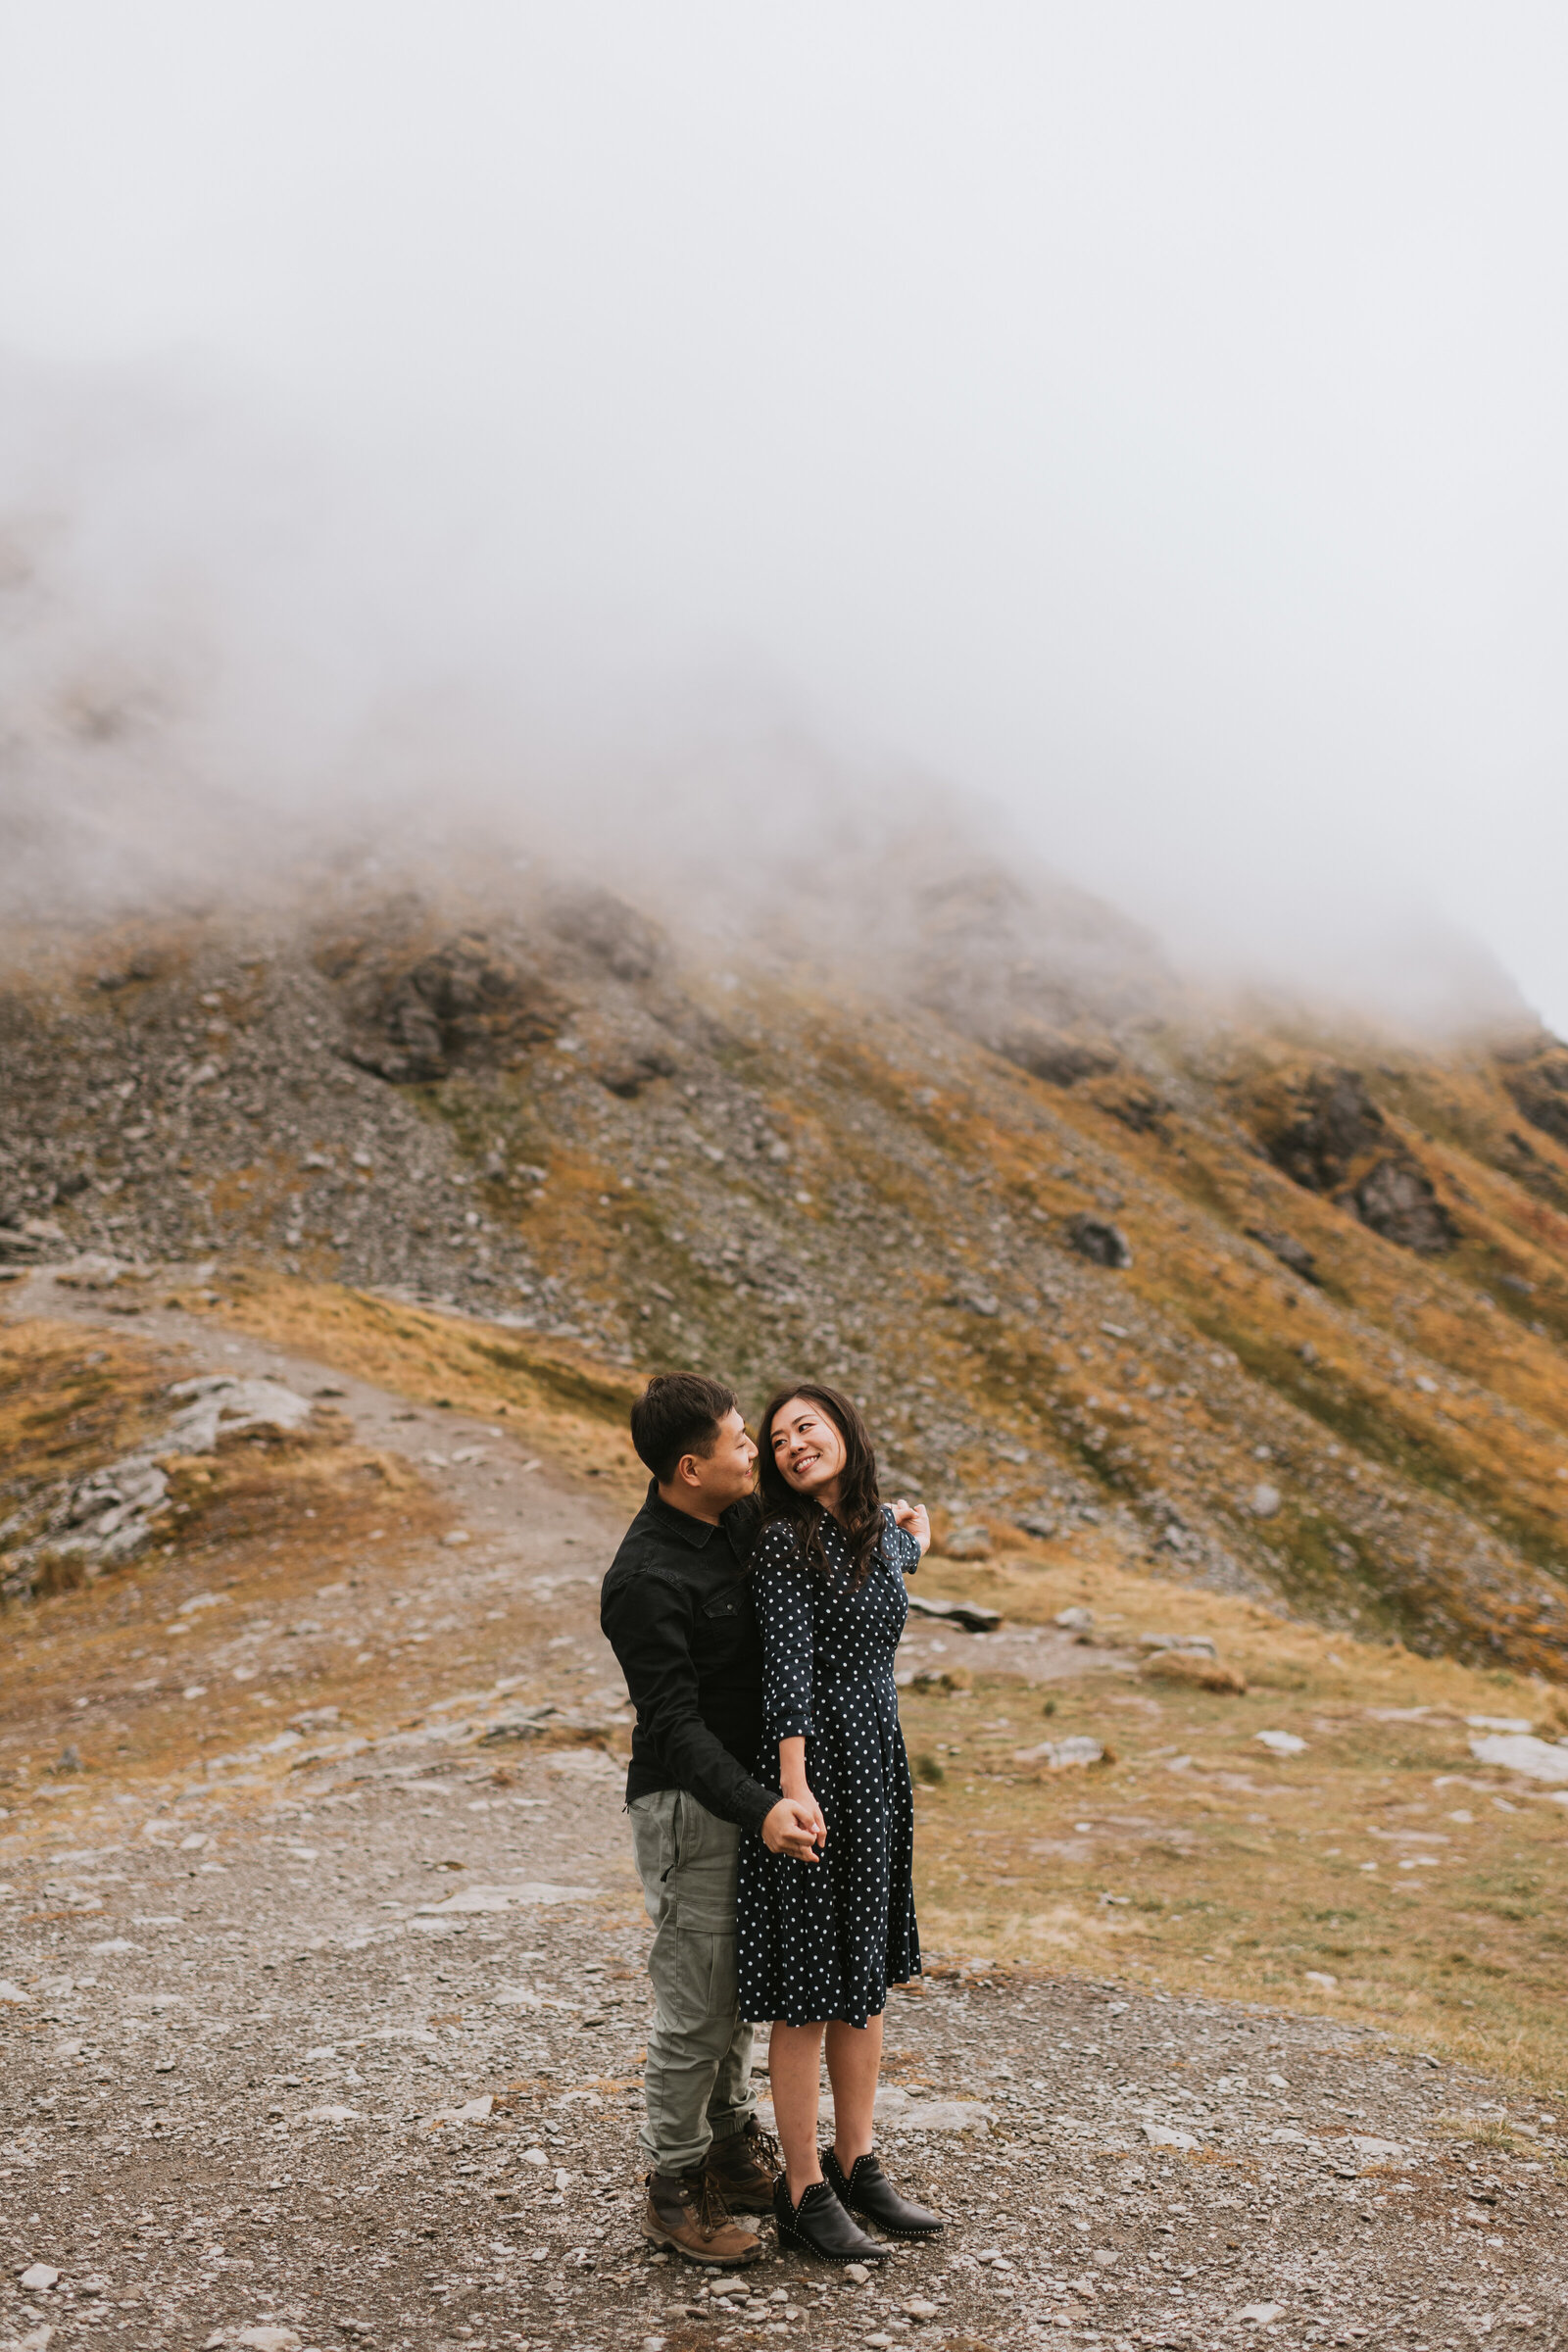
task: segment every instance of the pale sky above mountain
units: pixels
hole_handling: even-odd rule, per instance
[[[1551,6],[1035,0],[740,8],[731,0],[276,0],[0,1],[0,343],[24,393],[5,408],[0,491],[33,525],[72,498],[114,509],[81,529],[79,564],[128,630],[186,602],[229,608],[212,667],[293,682],[257,692],[256,740],[278,745],[305,700],[343,715],[428,672],[429,708],[485,691],[515,712],[520,792],[545,739],[671,747],[798,729],[855,767],[948,777],[1016,814],[1048,858],[1201,958],[1385,978],[1446,924],[1477,936],[1558,1029],[1568,1029],[1568,662],[1567,17]],[[757,856],[798,817],[783,787],[736,796],[732,825]]]

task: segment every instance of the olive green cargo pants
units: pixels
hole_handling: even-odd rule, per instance
[[[654,2169],[671,2176],[702,2166],[711,2142],[742,2131],[756,2110],[751,2083],[752,2029],[739,2018],[735,1955],[738,1828],[712,1815],[687,1792],[671,1788],[641,1796],[628,1805],[635,1858],[655,1935],[648,1965],[656,1998],[656,2021],[648,2036],[642,2147]]]

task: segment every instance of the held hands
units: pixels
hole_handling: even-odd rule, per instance
[[[803,1795],[784,1796],[763,1819],[760,1834],[768,1851],[785,1853],[793,1858],[814,1862],[827,1834],[825,1822],[813,1796],[808,1788]]]
[[[928,1512],[923,1505],[913,1504],[901,1497],[891,1505],[895,1523],[913,1537],[923,1557],[928,1549],[931,1540]]]
[[[806,1779],[806,1738],[802,1735],[791,1735],[779,1740],[779,1772],[782,1800],[763,1823],[763,1838],[771,1850],[785,1852],[798,1859],[815,1861],[827,1836],[826,1822]],[[768,1827],[787,1812],[791,1817],[791,1827],[781,1829],[777,1840],[768,1835]]]

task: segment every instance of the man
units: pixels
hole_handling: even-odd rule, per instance
[[[657,2018],[649,2036],[642,2146],[651,2163],[642,2228],[657,2244],[712,2267],[737,2267],[759,2259],[758,2233],[731,2216],[771,2212],[776,2149],[759,2128],[751,2082],[752,2033],[738,2014],[735,1957],[736,1862],[741,1836],[760,1835],[770,1849],[814,1860],[814,1815],[753,1776],[762,1733],[762,1652],[745,1571],[758,1516],[753,1494],[756,1453],[732,1391],[699,1374],[656,1375],[630,1413],[633,1445],[652,1477],[646,1500],[624,1537],[602,1588],[601,1623],[621,1666],[637,1715],[626,1793],[636,1861],[656,1934],[649,1961]]]

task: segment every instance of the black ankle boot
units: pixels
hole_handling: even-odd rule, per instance
[[[791,2203],[786,2179],[782,2174],[774,2183],[773,2206],[779,2246],[806,2251],[833,2264],[864,2263],[881,2265],[890,2259],[888,2250],[858,2228],[846,2206],[825,2180],[810,2183],[804,2191],[798,2206]]]
[[[938,2235],[945,2226],[939,2216],[902,2196],[887,2178],[875,2154],[867,2153],[857,2159],[847,2178],[833,2150],[829,2147],[822,2159],[824,2177],[846,2211],[870,2222],[890,2236],[909,2240],[924,2240]]]

